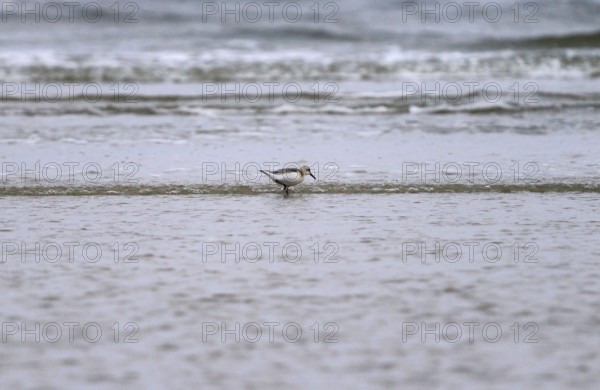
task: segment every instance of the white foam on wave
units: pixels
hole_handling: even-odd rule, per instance
[[[46,72],[48,78],[77,74],[101,81],[107,77],[113,77],[117,80],[132,80],[166,82],[211,81],[203,79],[228,77],[232,80],[245,79],[286,79],[307,80],[322,79],[337,80],[384,79],[417,81],[424,77],[446,79],[461,77],[520,77],[558,79],[564,78],[575,79],[587,78],[595,72],[600,62],[600,49],[577,49],[534,51],[517,51],[513,50],[470,52],[450,51],[446,52],[408,51],[396,46],[389,46],[382,49],[365,47],[350,53],[315,51],[300,49],[255,50],[215,49],[193,52],[171,51],[121,52],[82,55],[52,51],[13,51],[0,53],[0,77],[12,81],[27,80],[31,78],[43,79]]]

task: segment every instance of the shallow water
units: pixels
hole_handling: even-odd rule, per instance
[[[502,20],[492,23],[482,15],[455,23],[411,13],[403,1],[296,2],[304,11],[302,20],[292,24],[283,15],[253,23],[206,15],[197,1],[125,3],[99,0],[104,17],[95,24],[80,15],[71,20],[35,22],[4,7],[0,14],[0,252],[1,388],[318,388],[595,388],[600,378],[598,323],[600,196],[600,37],[597,24],[599,1],[487,2],[502,9]],[[317,179],[308,178],[285,198],[258,170],[308,164]],[[127,15],[138,22],[123,23]]]
[[[478,194],[324,195],[296,193],[286,199],[275,193],[256,196],[145,196],[3,197],[1,242],[27,243],[80,243],[70,259],[66,252],[56,261],[54,251],[42,252],[36,264],[36,253],[4,255],[2,284],[7,287],[0,300],[4,322],[20,324],[17,335],[8,335],[2,351],[3,383],[14,388],[30,388],[42,382],[52,389],[67,382],[76,387],[92,385],[102,389],[117,386],[176,387],[219,386],[252,388],[282,386],[297,388],[345,383],[352,388],[469,385],[504,388],[509,379],[512,386],[592,387],[598,375],[598,339],[593,336],[598,325],[598,251],[589,242],[600,226],[597,194]],[[36,324],[78,322],[73,343],[68,342],[66,326],[59,342],[50,344],[53,334],[40,331],[42,342],[20,342],[22,321],[31,331]],[[97,343],[86,341],[78,331],[96,321],[104,332]],[[87,243],[97,243],[104,251],[95,263],[93,250],[87,256],[78,251]],[[453,243],[464,249],[459,259],[451,251],[435,253],[436,242],[443,248]],[[280,333],[284,325],[295,323],[303,332],[298,343],[292,326],[287,339]],[[257,340],[255,327],[242,330],[247,323],[258,323],[263,333]],[[429,254],[417,253],[412,245],[423,243]],[[222,322],[232,332],[221,342]],[[266,323],[276,323],[272,344]],[[435,331],[421,341],[423,325]],[[118,344],[114,340],[114,322],[121,328]],[[235,342],[235,324],[240,323],[239,343]],[[471,341],[466,324],[475,323]],[[136,343],[124,343],[124,337],[131,334]],[[459,324],[463,335],[457,335],[452,323]],[[261,248],[263,257],[257,261],[255,247]],[[115,242],[121,249],[115,264]],[[314,323],[321,327],[316,343]],[[496,327],[501,327],[502,336],[496,341]],[[323,342],[328,334],[338,343]],[[495,245],[487,254],[481,248]],[[466,243],[474,249],[471,258]],[[515,243],[522,247],[517,255]]]

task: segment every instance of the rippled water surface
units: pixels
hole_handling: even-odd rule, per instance
[[[99,343],[70,342],[21,344],[11,336],[2,351],[3,382],[12,387],[34,387],[41,379],[51,388],[65,382],[109,388],[116,386],[190,387],[214,385],[239,387],[282,386],[297,388],[343,384],[353,387],[446,386],[467,383],[475,386],[504,387],[507,377],[515,386],[592,387],[598,374],[598,339],[593,336],[598,325],[598,250],[588,243],[600,226],[597,194],[411,194],[393,195],[297,194],[286,199],[275,193],[258,196],[119,196],[3,198],[2,242],[95,242],[104,249],[104,255],[95,263],[76,252],[71,262],[66,256],[56,263],[11,254],[2,265],[2,282],[6,289],[0,300],[5,322],[28,323],[53,321],[98,322],[105,332]],[[232,335],[222,344],[220,334],[203,339],[204,323],[224,323],[232,330],[235,323],[281,323],[297,323],[304,333],[298,343],[286,342],[278,332],[270,344],[266,326],[259,342],[235,341]],[[404,338],[406,323],[422,324],[479,322],[471,344],[467,333],[456,343],[436,342],[432,335],[422,344],[420,334]],[[466,251],[458,261],[436,261],[434,243],[481,243],[470,259]],[[112,324],[137,323],[139,343],[113,343]],[[134,257],[114,263],[113,243],[137,243]],[[498,342],[487,342],[479,332],[486,323],[496,323],[504,332]],[[313,323],[336,323],[335,343],[322,342],[335,329],[324,330],[315,344]],[[426,242],[430,255],[406,255],[408,243]],[[235,244],[261,246],[263,258],[256,260],[251,250],[244,259]],[[481,247],[490,241],[502,247],[503,255],[482,255]],[[515,258],[514,244],[536,243],[535,256],[526,248]],[[515,344],[513,325],[533,322],[539,327],[520,331]],[[302,249],[301,257],[281,250],[292,243]],[[216,252],[211,244],[227,245]],[[523,342],[529,334],[536,343]],[[133,328],[122,332],[121,337],[131,334]]]
[[[254,23],[202,12],[208,2],[147,0],[142,3],[96,0],[104,17],[92,24],[84,14],[54,23],[36,22],[4,3],[0,15],[0,385],[1,389],[128,388],[326,389],[549,388],[595,389],[600,380],[599,294],[600,166],[600,3],[596,0],[570,1],[484,2],[503,14],[497,23],[484,19],[479,6],[473,21],[439,21],[410,11],[415,3],[431,8],[442,3],[394,1],[294,2],[305,11],[295,24],[280,15]],[[314,175],[285,194],[259,171],[308,165]],[[35,9],[35,1],[13,3]]]

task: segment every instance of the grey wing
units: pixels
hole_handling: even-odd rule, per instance
[[[286,168],[282,169],[270,172],[273,174],[285,174],[294,173],[298,173],[301,171],[297,168]]]

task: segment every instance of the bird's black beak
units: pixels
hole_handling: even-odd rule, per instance
[[[316,180],[316,177],[311,173],[308,174],[312,177],[314,177],[312,178]]]

